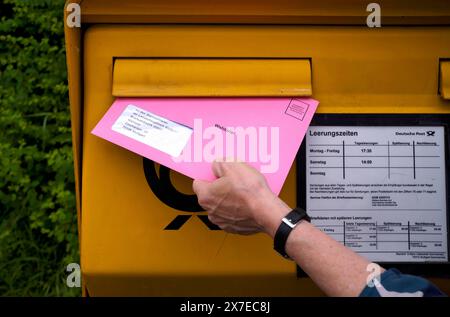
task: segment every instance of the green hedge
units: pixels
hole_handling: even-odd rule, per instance
[[[66,264],[79,261],[78,249],[70,125],[64,44],[63,19],[64,0],[3,0],[0,4],[0,209],[0,295],[33,296],[64,295],[80,295],[80,288],[71,289],[66,286]]]

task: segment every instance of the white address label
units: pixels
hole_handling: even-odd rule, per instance
[[[112,130],[165,153],[173,157],[178,157],[186,145],[194,130],[190,128],[157,115],[131,104],[125,108],[112,127]]]

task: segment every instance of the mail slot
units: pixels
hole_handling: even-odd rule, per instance
[[[443,98],[448,100],[449,98],[450,100],[450,61],[441,61],[440,66],[440,92]]]
[[[313,5],[306,1],[252,1],[252,7],[233,0],[214,5],[200,1],[191,1],[187,4],[132,0],[125,2],[81,1],[82,28],[65,28],[73,136],[83,289],[85,295],[216,296],[314,296],[323,294],[309,278],[298,274],[295,263],[282,259],[272,248],[272,240],[261,234],[244,237],[225,233],[207,221],[206,213],[200,208],[192,191],[192,180],[92,135],[93,129],[117,97],[180,97],[292,97],[311,96],[320,101],[318,116],[334,115],[335,120],[354,114],[368,118],[372,115],[449,115],[450,11],[432,3],[425,7],[416,0],[417,11],[409,10],[411,4],[390,4],[385,11],[385,24],[380,28],[367,28],[365,7],[350,1],[344,6],[335,7],[328,1],[319,1]],[[301,172],[294,163],[279,197],[293,207],[298,203]],[[444,291],[450,291],[450,283],[445,278],[432,280]],[[179,215],[189,218],[182,226],[167,227]]]
[[[311,68],[310,61],[306,59],[256,59],[252,58],[242,59],[233,59],[215,58],[205,59],[201,58],[151,59],[125,59],[119,58],[114,61],[113,84],[113,96],[128,97],[162,97],[205,96],[227,97],[244,96],[310,96],[312,92],[311,83]],[[265,75],[271,73],[270,77]]]

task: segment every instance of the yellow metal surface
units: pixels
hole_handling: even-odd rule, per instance
[[[83,0],[82,5],[82,23],[246,23],[307,24],[330,25],[343,24],[347,25],[352,24],[365,25],[368,13],[366,9],[370,1],[356,0],[322,0],[318,1],[302,0],[226,0],[151,0],[126,0]],[[382,8],[382,25],[450,25],[450,7],[447,0],[429,0],[425,1],[415,0],[380,0],[376,1]]]
[[[361,27],[263,26],[223,25],[219,26],[157,25],[100,25],[88,27],[84,35],[84,84],[82,183],[82,211],[81,228],[83,235],[81,250],[83,276],[90,295],[317,295],[322,293],[307,279],[296,279],[295,264],[284,260],[272,251],[270,239],[262,235],[243,237],[210,230],[195,216],[179,230],[169,231],[162,230],[175,216],[183,213],[170,208],[157,199],[147,184],[144,176],[141,157],[94,136],[90,132],[105,113],[114,100],[112,95],[114,58],[264,58],[310,58],[312,67],[313,97],[321,101],[318,112],[327,113],[450,113],[450,103],[438,95],[439,58],[450,58],[450,27],[406,28],[394,27],[375,30]],[[294,168],[292,169],[281,195],[291,206],[295,205],[296,189]],[[192,181],[175,173],[172,181],[177,189],[189,190]],[[445,291],[450,291],[449,281],[438,279],[436,283]],[[265,75],[270,78],[274,74],[268,70]],[[237,96],[242,87],[234,87]]]
[[[441,96],[445,99],[450,100],[450,61],[442,61],[440,64],[440,92]]]
[[[171,59],[154,58],[156,59],[116,59],[114,65],[112,95],[126,97],[162,97],[201,96],[205,97],[218,96],[224,97],[241,96],[308,96],[312,95],[311,80],[311,68],[309,60],[303,59],[236,59],[216,58],[212,59],[200,58],[187,59],[183,58]]]
[[[78,236],[79,245],[81,245],[82,234],[81,225],[81,165],[82,159],[80,150],[82,145],[81,137],[82,131],[82,119],[81,115],[82,109],[82,99],[81,62],[81,28],[71,28],[64,22],[65,44],[67,70],[69,93],[69,98],[71,118],[72,142],[75,182],[75,193],[77,218]],[[69,13],[66,9],[67,3],[81,3],[81,0],[67,1],[64,12],[64,20],[66,20]],[[84,281],[82,279],[82,296],[86,295],[86,289]]]
[[[66,58],[68,74],[69,97],[71,118],[72,137],[73,149],[73,154],[76,191],[76,200],[79,235],[79,239],[81,240],[81,232],[80,228],[81,222],[81,214],[80,209],[81,203],[80,199],[81,187],[81,155],[80,151],[82,127],[81,129],[82,89],[81,74],[80,70],[81,58],[80,54],[81,50],[81,28],[68,28],[65,23]],[[67,18],[68,12],[64,10],[64,18]],[[74,3],[78,3],[82,0],[70,1]]]

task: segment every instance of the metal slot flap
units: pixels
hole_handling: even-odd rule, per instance
[[[308,96],[312,95],[310,60],[306,59],[206,59],[191,58],[181,59],[137,59],[117,58],[114,63],[112,95],[118,97],[149,97],[214,96],[223,97],[240,96],[244,97],[257,96]]]
[[[440,66],[440,85],[439,89],[441,96],[445,99],[450,100],[450,61],[441,61]]]

